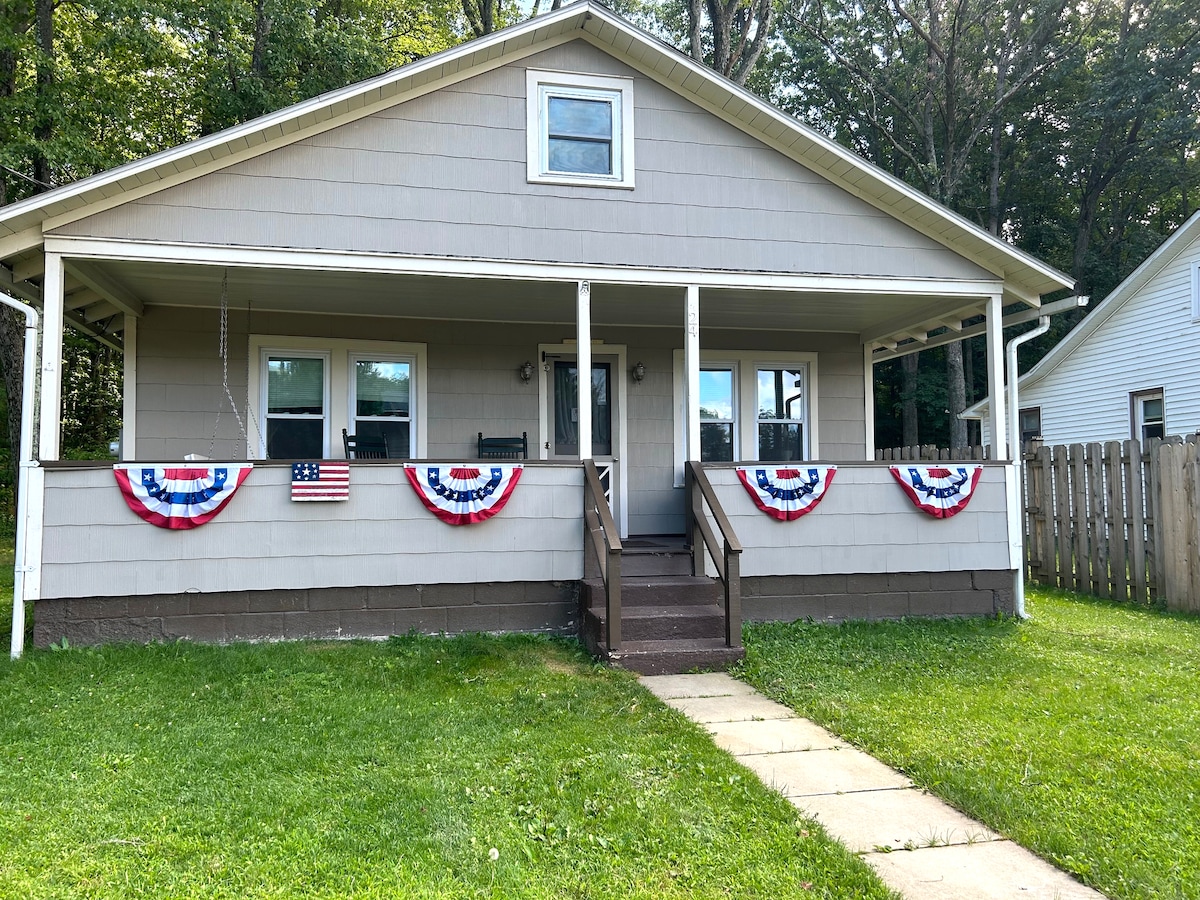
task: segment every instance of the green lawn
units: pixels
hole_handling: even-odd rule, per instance
[[[404,637],[381,643],[294,643],[213,647],[185,644],[29,652],[20,662],[0,661],[0,897],[349,897],[678,898],[777,897],[882,898],[890,896],[863,864],[715,747],[703,731],[647,694],[630,675],[597,668],[571,643],[529,637],[444,639]]]
[[[747,657],[743,678],[908,774],[913,780],[1115,898],[1198,898],[1200,888],[1200,620],[1044,591],[1031,591],[1028,620],[910,621],[887,623],[756,625],[746,628]]]

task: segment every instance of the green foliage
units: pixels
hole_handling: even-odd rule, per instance
[[[1200,723],[1193,710],[1200,683],[1200,621],[1044,591],[1030,591],[1031,621],[977,619],[878,623],[758,625],[746,629],[747,659],[742,673],[751,683],[908,774],[913,780],[1118,900],[1200,896],[1200,832],[1194,813],[1200,781]]]
[[[3,893],[24,897],[246,897],[746,898],[770,897],[883,898],[890,896],[867,867],[713,745],[707,733],[648,694],[629,675],[597,668],[572,644],[532,637],[439,639],[410,636],[379,643],[309,643],[216,647],[181,644],[30,653],[18,663],[0,662],[0,774]]]

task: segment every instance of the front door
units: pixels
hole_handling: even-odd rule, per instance
[[[617,357],[593,355],[591,385],[592,403],[592,457],[597,467],[614,519],[621,524],[619,480],[619,429],[618,390],[614,379],[621,371]],[[548,383],[545,396],[548,405],[545,416],[547,429],[544,450],[547,459],[579,459],[578,412],[578,361],[574,354],[547,354],[546,356]]]

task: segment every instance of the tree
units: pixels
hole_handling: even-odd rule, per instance
[[[693,57],[741,86],[745,84],[766,46],[773,29],[775,8],[773,0],[687,0],[688,52]]]

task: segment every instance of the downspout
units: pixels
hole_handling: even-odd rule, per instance
[[[1014,466],[1017,518],[1016,526],[1023,545],[1024,512],[1023,507],[1023,468],[1018,401],[1018,374],[1017,351],[1021,345],[1047,332],[1050,325],[1049,315],[1039,316],[1037,327],[1010,340],[1006,346],[1008,381],[1008,441]],[[1024,596],[1024,552],[1021,553],[1014,577],[1014,613],[1020,620],[1029,618],[1025,611]]]
[[[25,317],[24,364],[16,514],[15,535],[13,615],[10,655],[15,660],[23,654],[25,623],[25,590],[26,576],[33,568],[25,558],[28,541],[27,527],[29,515],[29,471],[37,466],[32,453],[32,443],[34,412],[35,376],[37,369],[37,313],[32,307],[0,293],[0,303],[21,312]]]

